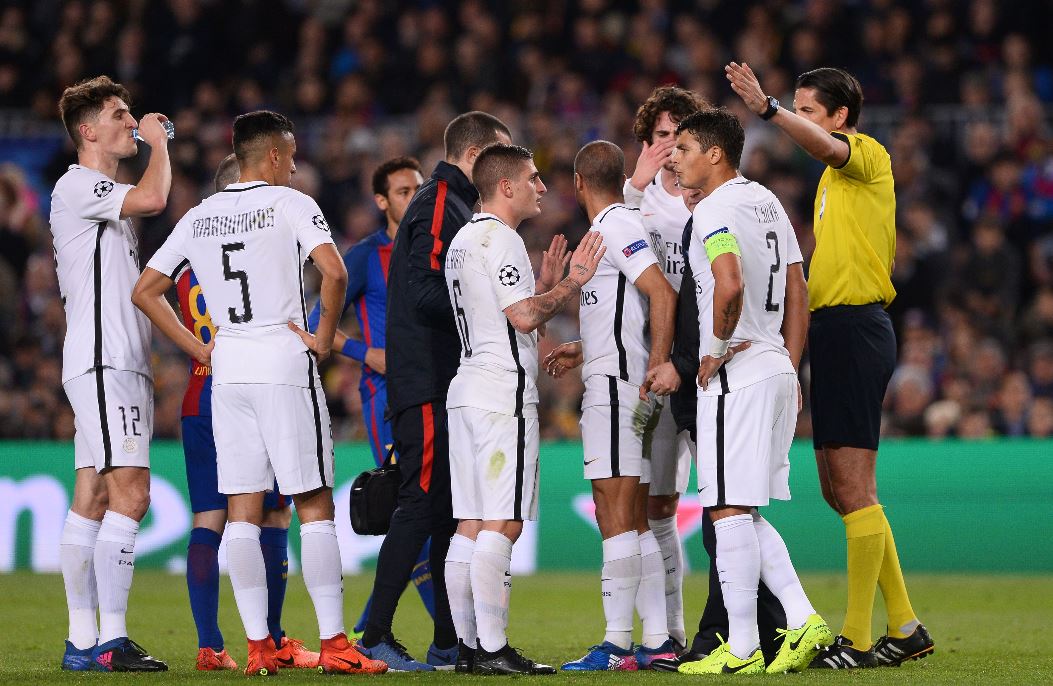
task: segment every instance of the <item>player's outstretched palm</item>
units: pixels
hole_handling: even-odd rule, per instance
[[[606,249],[603,243],[603,235],[595,231],[588,231],[571,257],[569,278],[575,282],[580,288],[593,277]]]
[[[537,285],[537,292],[542,293],[549,291],[561,280],[571,257],[567,249],[568,244],[564,234],[557,234],[553,238],[548,250],[543,251],[539,278]]]
[[[555,378],[561,378],[566,372],[583,364],[583,353],[581,340],[563,343],[552,350],[543,360],[543,364],[547,372]]]

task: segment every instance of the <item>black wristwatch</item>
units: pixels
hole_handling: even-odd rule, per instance
[[[780,107],[779,100],[772,96],[767,96],[767,108],[760,116],[764,121],[770,120],[778,111]]]

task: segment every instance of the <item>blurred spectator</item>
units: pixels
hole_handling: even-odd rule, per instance
[[[1035,400],[1031,407],[1028,415],[1027,428],[1027,436],[1034,438],[1049,438],[1053,437],[1053,400],[1046,398],[1040,398]]]

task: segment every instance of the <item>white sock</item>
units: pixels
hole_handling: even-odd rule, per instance
[[[741,660],[749,657],[759,646],[759,634],[757,622],[757,593],[760,576],[760,549],[752,516],[746,514],[730,516],[715,522],[716,540],[716,562],[725,604],[729,619],[729,645],[732,653]]]
[[[69,510],[63,529],[60,550],[60,560],[69,614],[69,641],[78,649],[92,648],[98,640],[98,630],[96,618],[98,603],[97,589],[94,571],[94,552],[101,522],[90,520]]]
[[[665,581],[664,592],[669,636],[682,645],[688,644],[684,621],[683,597],[684,559],[682,544],[677,527],[677,515],[664,519],[648,520],[649,525],[661,549],[663,560]]]
[[[502,534],[492,531],[481,531],[477,537],[472,555],[470,569],[471,585],[479,645],[484,651],[497,652],[507,644],[506,632],[508,621],[511,587],[510,565],[513,542]]]
[[[635,529],[603,540],[603,565],[601,575],[602,600],[606,622],[605,640],[623,649],[629,649],[631,642],[634,604],[640,583],[642,570],[641,552],[639,538]]]
[[[477,634],[475,613],[471,582],[471,565],[475,541],[461,534],[453,534],[445,563],[445,576],[446,588],[452,615],[458,638],[471,648],[476,648]]]
[[[811,614],[815,611],[803,589],[784,542],[777,530],[756,511],[753,515],[754,528],[758,539],[761,556],[761,579],[781,603],[786,615],[788,628],[800,628]]]
[[[328,639],[344,632],[343,605],[342,566],[334,520],[326,520],[301,524],[300,530],[301,540],[301,565],[304,581],[315,608],[321,639]]]
[[[638,537],[641,555],[641,578],[635,600],[635,605],[643,627],[643,647],[654,649],[662,645],[669,637],[666,615],[664,591],[664,568],[661,549],[653,533],[649,530]]]
[[[117,512],[106,510],[97,537],[93,560],[97,587],[100,619],[99,644],[105,643],[116,638],[127,637],[126,615],[134,568],[134,546],[140,523]]]
[[[268,607],[268,591],[266,579],[266,570],[262,551],[259,541],[261,531],[259,527],[247,522],[229,522],[225,532],[228,570],[238,609],[243,623],[247,638],[251,640],[261,640],[270,635],[267,625]]]

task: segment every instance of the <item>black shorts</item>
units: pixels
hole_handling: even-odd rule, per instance
[[[878,449],[883,399],[896,365],[896,341],[890,318],[879,302],[860,306],[843,305],[820,309],[812,313],[808,339],[811,368],[811,387],[810,394],[814,447],[818,449],[829,444],[873,450]]]

